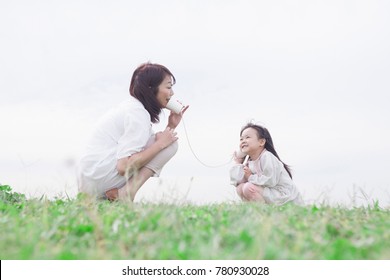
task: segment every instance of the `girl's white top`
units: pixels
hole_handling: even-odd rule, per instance
[[[249,176],[248,181],[253,184],[264,188],[263,195],[266,203],[279,205],[291,201],[298,204],[302,203],[301,197],[297,188],[284,167],[283,163],[270,152],[264,149],[257,160],[248,160],[248,166],[253,174]],[[231,183],[236,186],[241,183],[245,182],[243,167],[243,164],[235,164],[230,170]]]
[[[153,134],[150,118],[150,115],[139,100],[131,96],[130,98],[108,112],[98,121],[90,139],[87,144],[85,153],[81,158],[78,169],[78,182],[79,190],[99,197],[103,196],[105,191],[114,188],[118,188],[125,185],[125,177],[120,175],[116,168],[118,160],[142,151],[149,139]]]

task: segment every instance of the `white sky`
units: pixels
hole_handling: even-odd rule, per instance
[[[146,61],[165,64],[177,78],[176,97],[191,106],[185,116],[185,122],[192,147],[201,160],[211,166],[228,162],[231,154],[238,144],[240,128],[251,118],[269,128],[280,157],[293,168],[295,181],[308,200],[321,197],[331,201],[365,190],[370,199],[379,199],[382,205],[390,205],[390,179],[388,175],[390,148],[388,97],[390,89],[390,2],[386,1],[194,1],[31,1],[5,0],[0,2],[0,182],[31,194],[54,191],[56,185],[70,193],[76,192],[73,173],[74,162],[80,154],[95,120],[108,109],[127,97],[131,74],[138,65]],[[228,182],[228,166],[208,169],[196,160],[187,144],[184,128],[179,126],[180,151],[162,172],[162,179],[195,186],[197,181],[204,187],[189,194],[188,198],[201,201],[214,193],[214,197],[230,197],[235,193]],[[166,126],[166,113],[156,130]]]

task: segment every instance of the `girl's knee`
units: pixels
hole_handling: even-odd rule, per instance
[[[262,191],[261,187],[260,187],[248,182],[249,183],[245,183],[242,190],[243,194],[243,196],[247,199],[251,201],[256,201],[262,198]]]
[[[244,183],[242,183],[236,186],[236,193],[237,193],[239,197],[243,199],[244,198],[243,195],[243,187]]]
[[[256,192],[257,187],[253,184],[248,182],[244,184],[243,185],[243,190],[244,194],[248,194]]]

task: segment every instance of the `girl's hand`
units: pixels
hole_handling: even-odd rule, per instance
[[[189,105],[186,105],[183,110],[179,113],[174,113],[172,110],[171,112],[168,119],[168,127],[175,129],[178,125],[180,122],[185,111],[188,109]]]
[[[172,129],[169,127],[168,127],[162,132],[158,132],[156,135],[156,143],[158,143],[162,149],[166,148],[174,142],[177,141],[178,137],[176,137],[177,133]]]
[[[245,158],[245,154],[244,154],[241,152],[235,151],[233,155],[233,159],[236,163],[241,164],[243,163]]]
[[[250,175],[251,177],[252,173],[249,167],[248,166],[244,166],[243,170],[244,172],[244,177],[248,182]]]

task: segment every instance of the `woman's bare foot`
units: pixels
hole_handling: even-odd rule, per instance
[[[105,192],[105,194],[108,200],[112,202],[113,201],[114,201],[118,200],[119,196],[119,192],[117,188],[116,188],[109,190]]]

